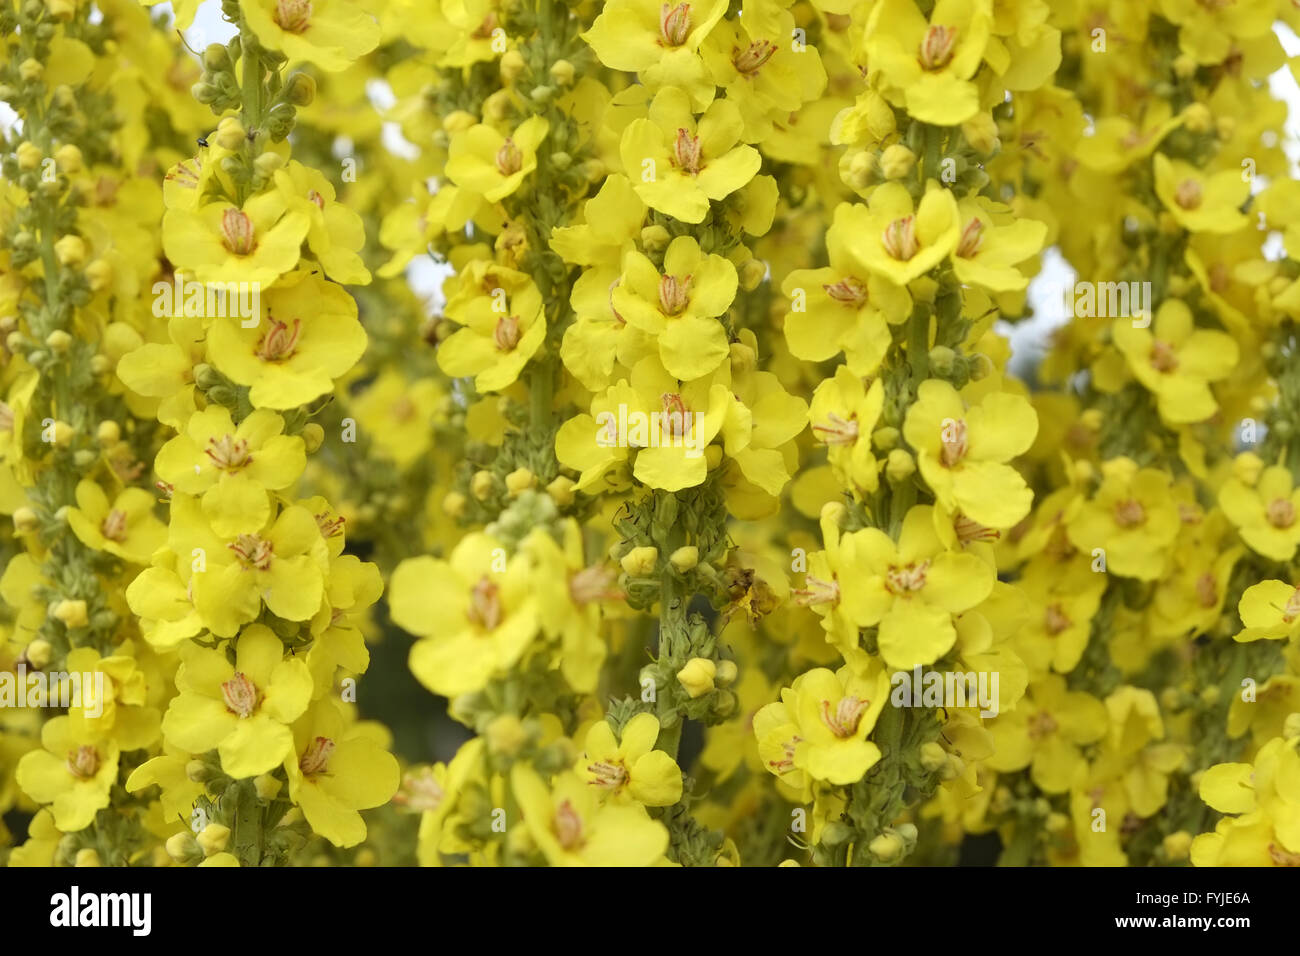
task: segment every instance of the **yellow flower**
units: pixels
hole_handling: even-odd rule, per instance
[[[714,83],[726,90],[727,99],[737,101],[745,127],[744,138],[748,143],[766,140],[772,133],[774,121],[781,122],[798,113],[803,105],[820,97],[826,89],[827,75],[817,49],[811,45],[791,42],[797,35],[794,16],[782,9],[766,23],[757,17],[745,16],[722,20],[710,33],[700,50]]]
[[[981,197],[961,200],[958,205],[961,218],[961,235],[953,254],[954,273],[961,282],[995,292],[1021,291],[1028,286],[1029,278],[1016,267],[1042,250],[1048,231],[1047,224],[1033,220],[1015,217],[1010,208]]]
[[[667,85],[688,91],[695,105],[702,110],[714,97],[714,87],[698,54],[699,47],[728,10],[726,0],[706,0],[702,3],[683,2],[666,5],[658,0],[612,0],[601,7],[599,15],[582,37],[592,48],[600,62],[611,69],[639,74],[642,82],[653,91]]]
[[[358,253],[365,243],[365,230],[361,218],[356,212],[337,202],[334,187],[324,175],[295,161],[274,173],[276,186],[289,204],[289,208],[305,213],[310,223],[307,239],[308,246],[330,279],[343,284],[356,285],[369,284],[371,277]]]
[[[961,221],[956,201],[950,191],[931,180],[920,203],[915,206],[907,189],[898,183],[884,183],[873,191],[868,206],[854,205],[845,215],[846,229],[849,235],[848,250],[869,270],[886,278],[896,285],[904,286],[937,266],[957,249],[961,233]]]
[[[856,782],[882,758],[881,749],[867,739],[889,697],[889,678],[878,663],[864,676],[858,677],[846,666],[835,672],[825,668],[813,669],[797,677],[791,688],[800,739],[795,748],[793,757],[795,765],[806,770],[810,777],[837,785],[848,785]],[[787,708],[792,706],[790,700],[785,700]]]
[[[846,365],[856,376],[874,375],[893,340],[888,325],[906,321],[913,305],[906,289],[864,267],[850,252],[852,208],[849,204],[839,204],[826,237],[829,266],[818,269],[797,269],[788,274],[780,289],[792,302],[785,319],[784,333],[792,354],[805,361],[820,362],[844,352]]]
[[[1067,690],[1064,677],[1052,673],[1031,684],[1024,700],[1013,711],[999,715],[989,725],[995,749],[988,759],[988,765],[999,772],[1013,772],[1029,767],[1033,783],[1048,794],[1064,793],[1088,770],[1080,746],[1099,740],[1108,731],[1107,711],[1102,703],[1086,693]]]
[[[990,595],[996,578],[994,569],[977,556],[946,550],[936,531],[932,507],[918,505],[907,511],[897,543],[876,527],[845,535],[840,545],[847,557],[845,578],[839,582],[839,597],[849,617],[860,627],[878,626],[877,642],[881,654],[890,667],[905,670],[935,662],[952,648],[957,636],[952,617],[974,607]]]
[[[639,197],[652,208],[687,223],[700,223],[708,212],[710,200],[721,200],[744,186],[758,173],[762,159],[755,148],[739,143],[744,126],[738,107],[729,100],[714,100],[696,123],[688,95],[676,87],[661,88],[650,104],[648,118],[634,120],[625,128],[619,149],[625,171]]]
[[[1155,189],[1164,206],[1183,227],[1189,231],[1219,234],[1235,232],[1249,224],[1250,219],[1240,210],[1250,196],[1251,183],[1239,169],[1230,169],[1207,175],[1195,166],[1180,160],[1173,160],[1158,152],[1154,157]]]
[[[980,65],[990,36],[992,0],[938,0],[927,20],[912,0],[880,0],[871,10],[866,26],[866,56],[871,72],[881,74],[885,94],[921,122],[953,127],[972,118],[979,111],[979,91],[972,79]]]
[[[542,626],[552,639],[559,638],[559,666],[566,680],[576,691],[586,694],[595,690],[607,651],[603,629],[608,626],[606,607],[623,596],[616,585],[617,572],[604,564],[588,566],[584,558],[581,528],[576,521],[565,522],[562,542],[557,542],[548,529],[535,529],[524,541],[522,547],[538,567],[536,589]]]
[[[193,367],[204,362],[206,354],[206,334],[201,316],[177,315],[167,321],[168,343],[149,342],[142,344],[121,356],[117,364],[117,376],[126,387],[138,395],[158,400],[157,417],[162,423],[179,430],[195,408]]]
[[[499,391],[514,383],[525,366],[543,344],[546,332],[546,321],[541,293],[529,278],[509,270],[499,270],[517,280],[468,297],[449,300],[446,314],[463,326],[439,346],[437,356],[439,367],[450,376],[475,376],[475,387],[480,391]]]
[[[1044,561],[1032,561],[1026,566],[1018,583],[1034,604],[1034,614],[1021,628],[1016,640],[1017,651],[1035,673],[1050,669],[1060,673],[1070,673],[1079,662],[1090,638],[1092,620],[1100,605],[1107,581],[1106,575],[1092,572],[1089,558],[1081,556],[1062,566]]]
[[[232,637],[242,625],[257,618],[263,604],[275,615],[294,621],[308,620],[320,609],[323,593],[323,576],[327,566],[326,546],[316,521],[308,510],[299,506],[285,507],[276,518],[263,525],[240,510],[215,514],[216,524],[241,530],[226,534],[216,534],[196,499],[178,494],[173,497],[170,548],[182,561],[192,556],[188,586],[194,606],[206,626],[217,636]]]
[[[958,511],[980,524],[997,529],[1012,527],[1029,513],[1033,495],[1018,472],[1007,463],[1029,450],[1037,433],[1037,416],[1029,402],[1016,394],[992,391],[968,408],[957,390],[943,380],[931,379],[919,385],[917,401],[908,411],[902,432],[916,454],[920,471],[942,505],[950,511]]]
[[[1245,590],[1238,605],[1238,610],[1245,629],[1234,636],[1236,641],[1246,642],[1262,639],[1286,639],[1300,636],[1300,588],[1279,580],[1268,580],[1253,585]]]
[[[879,464],[872,453],[871,436],[880,418],[884,400],[884,385],[881,379],[873,380],[869,386],[845,364],[837,368],[834,377],[819,384],[813,396],[808,415],[814,437],[827,446],[829,462],[840,480],[863,493],[873,493],[879,485]]]
[[[1130,319],[1118,319],[1112,328],[1112,336],[1138,380],[1156,396],[1161,417],[1173,424],[1185,424],[1208,419],[1219,409],[1208,383],[1225,378],[1232,372],[1238,361],[1238,343],[1225,332],[1195,328],[1191,311],[1183,302],[1170,298],[1159,307],[1152,329],[1136,327]]]
[[[664,369],[656,355],[651,355],[636,363],[629,379],[624,379],[593,400],[590,414],[582,414],[563,423],[556,436],[556,456],[562,464],[582,472],[575,489],[586,490],[604,485],[626,484],[628,453],[635,452],[632,472],[642,484],[672,492],[701,484],[709,473],[705,450],[719,433],[733,401],[727,383],[730,368],[724,364],[710,376],[687,383],[676,379]]]
[[[387,802],[397,790],[400,782],[400,769],[395,758],[383,749],[362,725],[346,726],[339,704],[326,698],[314,703],[293,726],[293,748],[283,762],[289,783],[289,796],[302,810],[313,831],[340,847],[354,846],[366,839],[367,829],[359,810],[377,807]]]
[[[662,824],[651,819],[640,805],[600,801],[596,792],[576,774],[568,773],[557,776],[549,788],[531,767],[518,762],[511,771],[511,784],[523,814],[523,821],[533,841],[552,866],[648,866],[660,861],[668,847],[669,833]]]
[[[486,534],[476,533],[462,537],[447,561],[425,556],[404,560],[393,573],[389,596],[392,618],[401,628],[422,638],[410,650],[410,668],[419,680],[435,693],[451,697],[481,689],[491,677],[518,662],[540,629],[538,603],[526,562],[519,558],[507,561],[505,550]]]
[[[1171,496],[1171,478],[1166,472],[1153,468],[1138,468],[1131,459],[1115,458],[1103,463],[1102,481],[1094,496],[1080,508],[1067,525],[1068,538],[1073,545],[1097,559],[1096,548],[1104,551],[1104,569],[1112,573],[1142,580],[1154,580],[1161,577],[1180,527],[1179,511]]]
[[[284,54],[289,60],[309,62],[326,71],[335,72],[346,70],[358,59],[375,48],[381,37],[381,27],[363,6],[344,0],[251,0],[240,8],[249,26],[263,45]]]
[[[224,202],[213,202],[195,209],[171,208],[164,214],[162,227],[164,251],[177,271],[192,275],[201,283],[243,282],[267,287],[298,264],[301,245],[311,227],[310,219],[304,212],[289,209],[284,197],[279,192],[267,192],[249,199],[242,209]]]
[[[408,379],[401,371],[389,368],[381,372],[377,379],[352,400],[350,407],[360,427],[366,431],[374,445],[400,468],[405,468],[429,453],[433,439],[433,424],[445,394],[435,378]]]
[[[256,624],[246,627],[235,644],[235,661],[232,665],[225,653],[186,642],[180,649],[182,665],[175,678],[179,694],[171,702],[163,719],[163,732],[168,741],[195,754],[217,748],[224,771],[234,778],[254,777],[274,769],[293,751],[294,741],[289,726],[306,710],[312,695],[312,681],[305,662],[293,657],[285,658],[283,644],[268,627]]]
[[[377,566],[364,562],[352,555],[336,555],[331,560],[326,582],[325,599],[311,623],[312,646],[306,657],[319,695],[334,686],[335,670],[340,667],[353,674],[364,673],[368,667],[370,658],[358,621],[383,593],[383,582]]]
[[[682,795],[682,774],[672,757],[663,751],[653,749],[660,733],[660,723],[653,715],[643,713],[633,716],[625,725],[618,739],[606,720],[598,721],[589,728],[584,743],[584,753],[575,768],[599,794],[609,799],[635,802],[647,806],[670,806],[678,802]]]
[[[233,535],[249,526],[262,526],[270,516],[271,504],[267,491],[281,491],[296,481],[305,467],[305,448],[302,438],[282,434],[285,422],[277,413],[258,409],[235,426],[228,408],[214,404],[190,417],[183,432],[167,442],[159,452],[155,465],[158,474],[179,493],[202,497],[204,511],[218,534]],[[230,524],[221,519],[224,515],[234,516]]]
[[[68,524],[78,539],[88,547],[115,555],[133,564],[147,564],[156,550],[165,544],[167,527],[154,515],[155,495],[140,488],[125,488],[111,503],[101,486],[92,480],[86,478],[77,485],[76,493],[77,507],[66,511]]]
[[[1300,864],[1300,794],[1296,793],[1295,782],[1300,775],[1300,755],[1295,738],[1276,737],[1261,747],[1253,763],[1225,763],[1210,767],[1201,778],[1198,789],[1202,800],[1219,812],[1230,815],[1219,821],[1214,832],[1196,836],[1191,849],[1191,859],[1195,866],[1295,866]]]
[[[1234,476],[1227,479],[1219,492],[1219,504],[1247,545],[1258,554],[1279,561],[1290,561],[1300,543],[1300,488],[1295,487],[1290,470],[1282,465],[1273,465],[1263,470],[1256,484],[1252,488]]]
[[[365,351],[367,336],[358,319],[357,303],[341,287],[304,270],[287,276],[261,296],[263,312],[256,325],[249,327],[233,319],[215,321],[209,332],[209,354],[213,364],[237,384],[250,386],[249,398],[257,408],[288,409],[308,403],[333,389],[334,381],[350,369]]]
[[[1206,3],[1201,0],[1159,0],[1160,14],[1179,27],[1179,48],[1201,64],[1217,64],[1228,58],[1236,41],[1255,38],[1268,32],[1275,17],[1276,4],[1268,0],[1236,0],[1230,3]]]
[[[452,137],[446,168],[448,178],[462,188],[481,195],[489,202],[496,202],[514,193],[525,178],[535,170],[537,165],[537,149],[549,131],[549,123],[543,116],[533,116],[524,121],[507,137],[490,126],[478,124]]]
[[[98,811],[109,805],[111,788],[117,780],[119,745],[112,737],[102,737],[89,722],[71,715],[50,718],[41,729],[42,749],[30,751],[19,761],[16,771],[17,783],[30,798],[40,804],[49,804],[55,827],[66,833],[76,832],[90,825]]]
[[[664,368],[677,379],[692,380],[711,373],[725,360],[729,352],[726,332],[717,317],[726,313],[736,295],[738,278],[733,263],[718,255],[704,255],[694,237],[681,236],[673,240],[664,256],[662,274],[645,255],[630,250],[623,261],[623,275],[609,297],[613,311],[630,325],[655,338]]]

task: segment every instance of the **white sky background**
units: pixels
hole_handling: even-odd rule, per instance
[[[1029,287],[1029,299],[1035,313],[1033,318],[1015,325],[1000,323],[1000,331],[1010,337],[1015,365],[1034,364],[1046,349],[1050,333],[1066,321],[1062,290],[1077,278],[1056,249],[1049,249],[1044,258],[1044,268]],[[1283,143],[1295,174],[1300,176],[1300,88],[1290,70],[1284,66],[1270,78],[1270,86],[1275,95],[1285,100],[1289,108]],[[235,27],[221,19],[220,3],[210,0],[200,6],[193,25],[184,34],[191,47],[200,52],[210,43],[227,41],[234,35]],[[407,269],[407,279],[418,294],[435,301],[441,298],[440,287],[447,270],[426,257],[417,257]],[[404,140],[395,123],[385,127],[385,143],[393,152],[408,155],[416,148]],[[1288,57],[1300,56],[1300,38],[1285,25],[1278,24],[1277,32]],[[378,109],[388,106],[393,99],[385,83],[375,81],[368,92]],[[0,126],[9,127],[16,118],[6,105],[0,104]],[[171,10],[170,2],[153,9]]]

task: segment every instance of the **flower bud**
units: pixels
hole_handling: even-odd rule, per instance
[[[882,451],[888,451],[898,446],[901,436],[900,430],[892,426],[885,426],[872,433],[872,442],[875,447]]]
[[[16,148],[15,153],[19,168],[23,170],[29,170],[36,169],[40,164],[43,158],[41,149],[33,143],[25,141]]]
[[[17,533],[24,534],[35,532],[39,526],[38,514],[29,506],[21,506],[15,510],[11,516]]]
[[[318,423],[314,422],[310,422],[303,426],[300,437],[303,439],[305,447],[306,453],[312,453],[318,450],[323,443],[325,436],[324,428]]]
[[[716,662],[716,671],[715,680],[718,685],[728,685],[734,682],[738,676],[738,665],[733,660],[721,660]]]
[[[85,627],[88,623],[88,617],[86,601],[78,599],[64,599],[55,603],[51,610],[51,616],[62,622],[66,627],[73,629]]]
[[[526,62],[518,49],[509,49],[500,58],[499,69],[502,80],[507,84],[513,83],[527,68]]]
[[[671,241],[671,235],[663,225],[653,224],[643,227],[640,237],[642,245],[646,252],[653,254],[663,253]]]
[[[742,291],[750,292],[757,288],[768,275],[768,267],[766,261],[756,258],[750,258],[739,268],[739,284]]]
[[[197,864],[204,856],[203,850],[191,832],[187,829],[176,833],[165,842],[165,849],[171,858],[182,865],[191,866]]]
[[[870,841],[868,848],[873,855],[883,862],[890,862],[898,858],[906,848],[903,838],[896,832],[892,830],[887,830]]]
[[[480,470],[473,475],[470,484],[471,494],[479,501],[486,501],[493,493],[495,486],[495,480],[492,474],[485,470]]]
[[[286,163],[284,157],[279,153],[268,151],[258,156],[254,162],[254,167],[257,173],[269,178]]]
[[[879,164],[874,153],[864,150],[859,150],[851,156],[848,162],[846,176],[848,183],[852,188],[860,190],[865,189],[871,185],[879,172]]]
[[[567,87],[573,84],[575,73],[575,69],[573,64],[569,61],[565,59],[559,59],[551,67],[549,72],[552,79],[558,85],[562,87]]]
[[[295,72],[287,80],[284,94],[286,101],[297,107],[305,107],[310,105],[315,99],[317,88],[316,81],[310,74],[303,72]]]
[[[715,687],[715,679],[717,671],[715,663],[710,659],[696,657],[688,661],[677,673],[677,680],[693,700],[713,691]]]
[[[225,45],[217,43],[207,45],[203,53],[202,58],[203,68],[209,72],[222,72],[232,70],[232,65],[229,53]]]
[[[999,145],[999,141],[997,124],[989,113],[980,113],[962,125],[962,131],[968,143],[978,152],[985,155],[989,155],[996,151]]]
[[[919,753],[920,763],[925,770],[933,772],[944,766],[948,759],[948,754],[940,744],[935,741],[927,741],[921,745]]]
[[[1232,476],[1245,485],[1252,487],[1257,483],[1264,467],[1264,462],[1259,456],[1252,452],[1245,452],[1235,457],[1232,464]]]
[[[19,65],[19,75],[21,79],[27,82],[33,82],[40,79],[44,71],[44,66],[37,60],[33,58],[28,58]]]
[[[96,438],[99,444],[106,446],[114,445],[120,440],[121,434],[121,430],[119,425],[116,421],[110,420],[104,420],[99,423],[96,432]]]
[[[46,6],[51,16],[56,19],[63,21],[68,21],[75,15],[76,9],[76,5],[75,0],[46,0]]]
[[[46,338],[45,345],[53,351],[59,353],[66,352],[72,343],[72,337],[66,330],[58,329],[50,333]]]
[[[679,572],[683,573],[692,569],[698,564],[699,556],[698,546],[683,546],[675,550],[669,557],[670,564]]]
[[[575,483],[572,479],[565,476],[559,476],[546,486],[546,490],[556,505],[562,508],[571,505],[574,499],[574,491]]]
[[[521,467],[509,473],[505,478],[505,482],[508,494],[512,497],[516,497],[524,491],[533,488],[536,483],[536,476],[529,468]]]
[[[1284,721],[1282,735],[1288,740],[1300,737],[1300,713],[1293,712],[1289,714]]]
[[[238,118],[234,116],[227,116],[221,119],[213,138],[216,144],[223,149],[233,151],[240,149],[246,141],[246,130]]]
[[[69,143],[59,147],[53,154],[58,168],[66,173],[74,174],[83,170],[83,159],[81,151],[76,145]]]
[[[228,843],[231,832],[230,828],[219,823],[211,822],[204,827],[197,836],[196,841],[201,848],[205,856],[211,856],[217,853],[224,851]]]
[[[60,264],[70,267],[80,266],[85,261],[86,249],[84,241],[77,235],[66,235],[55,242],[54,247],[55,254]]]
[[[454,110],[443,119],[443,128],[447,133],[452,135],[469,129],[478,123],[478,119],[470,112],[463,110]]]
[[[283,784],[270,773],[260,775],[254,779],[254,788],[259,799],[267,801],[274,799],[281,791]]]
[[[468,500],[465,495],[457,491],[451,491],[446,494],[442,500],[441,506],[444,514],[454,519],[458,518],[464,513]]]
[[[114,276],[112,265],[106,259],[98,258],[88,263],[83,273],[92,292],[98,292],[108,287]]]
[[[1162,848],[1167,858],[1173,861],[1181,861],[1188,858],[1192,843],[1192,836],[1187,830],[1180,830],[1169,834],[1162,840]]]
[[[898,483],[906,480],[912,476],[916,469],[915,459],[909,452],[902,448],[895,448],[889,452],[886,467],[886,475],[891,482]]]
[[[1187,130],[1194,133],[1201,134],[1209,132],[1214,126],[1214,118],[1210,110],[1204,103],[1196,102],[1188,106],[1183,113],[1184,125]]]
[[[880,168],[887,180],[898,180],[907,177],[915,167],[916,155],[908,148],[899,142],[886,148],[880,158]]]
[[[648,577],[654,572],[658,559],[658,548],[651,546],[640,546],[634,548],[621,558],[620,564],[624,571],[632,577]]]
[[[78,851],[75,858],[74,866],[79,867],[102,867],[101,859],[96,849],[89,847],[85,847]]]
[[[52,647],[49,642],[39,637],[31,641],[24,650],[23,656],[32,667],[38,670],[43,668],[50,662]]]
[[[495,754],[512,757],[519,753],[527,739],[527,734],[518,717],[510,714],[502,714],[493,719],[486,728],[485,734],[489,751]]]

